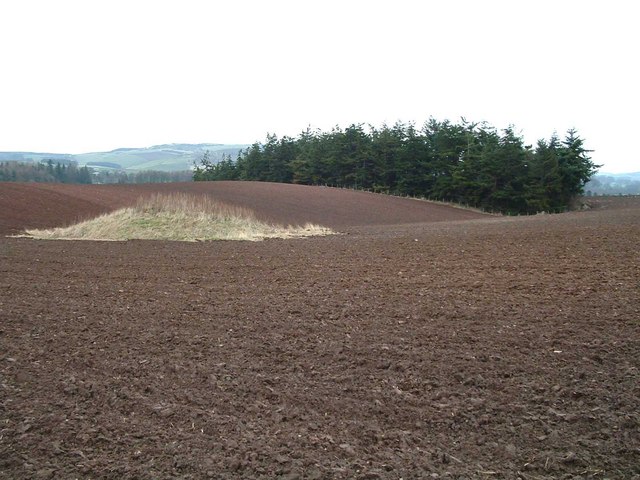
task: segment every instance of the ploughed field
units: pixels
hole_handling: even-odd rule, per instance
[[[153,241],[101,242],[0,238],[0,478],[309,478],[523,478],[638,478],[640,472],[640,203],[635,199],[600,199],[591,211],[512,218],[489,216],[420,201],[318,187],[222,182],[216,183],[131,186],[0,185],[0,234],[14,234],[25,228],[57,226],[132,203],[142,194],[176,191],[206,194],[253,209],[264,219],[286,223],[316,222],[342,233],[334,236],[287,240],[188,243]]]

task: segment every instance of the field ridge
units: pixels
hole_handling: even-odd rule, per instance
[[[253,210],[260,221],[285,225],[302,225],[310,223],[337,229],[358,226],[383,225],[464,220],[487,218],[481,213],[418,200],[335,188],[261,182],[195,182],[133,185],[89,185],[0,183],[0,234],[15,234],[29,228],[47,228],[67,226],[117,209],[134,205],[139,198],[159,194],[179,193],[210,196],[215,200]]]

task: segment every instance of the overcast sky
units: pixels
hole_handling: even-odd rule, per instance
[[[609,172],[640,171],[637,120],[640,110],[638,60],[639,32],[635,1],[509,0],[372,1],[340,0],[228,0],[1,0],[0,9],[0,151],[17,150],[76,153],[177,142],[249,143],[264,140],[267,132],[295,136],[308,126],[327,130],[336,125],[414,122],[419,126],[431,116],[439,119],[485,121],[501,129],[513,123],[529,143],[575,127],[593,152],[591,158]]]

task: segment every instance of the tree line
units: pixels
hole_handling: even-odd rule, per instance
[[[100,184],[129,184],[152,183],[184,182],[193,180],[193,172],[189,170],[168,172],[152,170],[142,170],[134,172],[130,172],[122,170],[96,170],[93,174],[93,183]]]
[[[76,162],[70,161],[61,162],[50,160],[39,162],[29,162],[31,163],[11,161],[0,162],[0,181],[23,182],[48,182],[69,183],[92,184],[92,179],[91,170],[85,166],[79,168]]]
[[[587,196],[598,195],[640,195],[640,174],[623,175],[617,175],[613,176],[600,174],[593,177],[585,187]]]
[[[0,162],[0,181],[17,182],[47,182],[89,184],[110,184],[114,183],[125,184],[148,183],[161,183],[191,181],[193,177],[193,172],[188,170],[171,172],[155,171],[148,170],[133,172],[128,172],[120,170],[104,170],[94,169],[86,166],[80,167],[73,161],[55,161],[50,159],[42,162],[31,162],[9,161]]]
[[[391,126],[365,128],[363,124],[353,124],[346,128],[335,127],[329,132],[305,130],[296,139],[268,134],[265,143],[257,142],[240,152],[235,161],[228,156],[219,162],[212,162],[206,153],[194,170],[194,180],[248,180],[335,186],[362,189],[398,195],[420,197],[456,202],[487,210],[513,214],[565,210],[575,197],[583,193],[584,185],[597,170],[576,130],[569,130],[562,140],[555,133],[547,140],[541,138],[534,147],[527,145],[513,126],[500,131],[486,123],[438,121],[432,118],[419,129],[413,124],[397,123]]]

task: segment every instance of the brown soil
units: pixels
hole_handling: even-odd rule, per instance
[[[185,183],[129,185],[84,185],[0,183],[0,235],[20,232],[26,228],[47,228],[57,226],[65,226],[135,203],[139,198],[157,193],[182,192],[197,195],[207,195],[224,202],[250,208],[263,220],[284,224],[303,224],[309,222],[337,229],[357,225],[378,225],[475,219],[485,216],[478,213],[411,199],[392,197],[377,194],[332,188],[277,184],[264,182],[191,182]]]
[[[0,478],[194,478],[382,478],[636,478],[640,477],[640,252],[640,205],[636,202],[616,208],[536,217],[462,219],[460,210],[447,209],[453,221],[427,223],[429,219],[446,220],[445,210],[413,211],[413,224],[390,198],[328,189],[323,201],[334,214],[316,211],[321,201],[303,189],[295,202],[289,202],[292,224],[301,218],[341,228],[345,235],[299,240],[213,243],[36,241],[22,238],[0,238]],[[82,215],[123,204],[128,190],[48,186],[53,199],[73,191]],[[262,201],[251,200],[249,183],[234,193],[231,184],[223,187],[266,215],[287,220],[283,199],[272,198],[273,211],[261,203],[276,186],[252,184]],[[0,208],[4,232],[50,221],[46,217],[11,217]],[[380,202],[378,213],[366,213],[358,203],[370,198]],[[67,222],[74,214],[71,208],[59,217]],[[112,201],[103,191],[123,193]],[[350,208],[360,209],[349,226]],[[42,190],[33,186],[35,204]],[[139,196],[135,187],[126,202]]]

